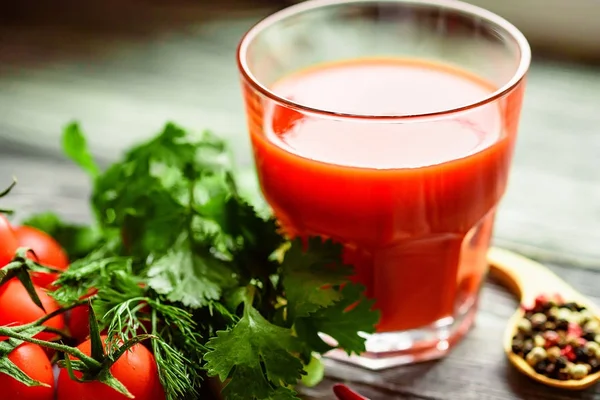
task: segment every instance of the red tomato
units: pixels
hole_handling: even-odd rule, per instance
[[[69,265],[69,261],[65,252],[59,244],[49,235],[35,228],[24,226],[13,228],[17,238],[19,247],[27,247],[32,249],[37,257],[36,261],[45,266],[55,268],[61,270],[66,270]],[[32,279],[35,284],[44,288],[50,288],[52,283],[56,280],[58,274],[44,273],[32,273]],[[30,258],[35,259],[32,255]]]
[[[82,305],[74,308],[70,311],[70,315],[68,319],[68,323],[69,331],[72,337],[79,343],[83,342],[89,335],[89,312],[88,305]],[[83,296],[82,299],[86,299],[93,295],[97,293],[97,289],[90,289],[87,295]]]
[[[49,387],[29,387],[6,374],[0,373],[0,383],[1,393],[0,397],[4,399],[27,400],[54,400],[54,380],[52,366],[45,352],[40,346],[29,343],[24,343],[8,354],[8,359],[11,361],[30,377],[35,380],[49,385]]]
[[[0,326],[5,326],[20,325],[32,322],[40,318],[45,315],[44,311],[40,308],[32,301],[23,285],[15,277],[0,287]],[[59,308],[58,304],[41,288],[36,287],[36,291],[47,313],[53,312]],[[64,329],[65,325],[63,314],[61,314],[45,322],[44,325],[58,329]],[[57,334],[46,332],[41,332],[35,337],[44,340],[51,340],[55,338]],[[0,337],[0,341],[6,339]]]
[[[16,251],[18,247],[18,242],[16,237],[14,231],[9,222],[4,215],[0,214],[0,268],[3,267],[11,261],[14,256]]]
[[[110,369],[111,374],[124,385],[137,400],[165,400],[164,391],[160,383],[156,362],[151,352],[142,345],[137,344],[122,356]],[[66,369],[60,370],[57,386],[57,400],[125,400],[129,398],[102,383],[96,382],[81,383],[71,380]],[[77,347],[88,356],[91,352],[91,341],[87,340]],[[80,377],[82,373],[75,371],[76,376]],[[103,336],[103,341],[107,338]]]

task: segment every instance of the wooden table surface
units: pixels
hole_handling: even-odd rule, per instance
[[[151,0],[140,13],[140,1],[131,1],[127,7],[115,0],[109,1],[111,12],[91,2],[80,8],[75,1],[64,1],[63,8],[40,2],[41,9],[13,10],[8,14],[0,9],[0,186],[15,174],[20,183],[5,205],[17,207],[21,216],[37,211],[53,210],[74,221],[86,221],[90,216],[86,203],[90,185],[85,176],[57,154],[59,128],[74,117],[80,120],[91,135],[96,154],[106,161],[115,158],[118,151],[135,141],[155,133],[168,118],[195,128],[212,127],[236,142],[236,154],[242,164],[250,161],[232,51],[240,34],[272,6],[240,7],[242,1],[221,3],[221,8],[240,11],[224,14],[220,11],[209,13],[192,1],[175,1],[168,7]],[[600,68],[536,61],[532,71],[511,187],[499,216],[496,242],[545,260],[552,269],[585,294],[600,304],[600,184],[599,151],[600,137]],[[330,387],[334,381],[347,381],[371,399],[454,399],[458,400],[559,399],[600,399],[600,386],[579,394],[547,389],[517,374],[505,361],[501,346],[502,329],[517,304],[510,294],[490,280],[484,289],[475,328],[445,360],[378,372],[369,372],[345,365],[328,363],[328,377],[320,386],[302,391],[310,399],[332,399]]]

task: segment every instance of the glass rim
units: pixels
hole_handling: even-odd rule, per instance
[[[529,68],[531,61],[531,48],[524,34],[510,22],[502,17],[486,9],[458,0],[308,0],[280,10],[262,19],[246,32],[239,43],[237,50],[237,60],[238,68],[244,79],[256,90],[265,96],[278,103],[292,109],[310,114],[333,117],[339,119],[380,120],[384,121],[418,119],[426,117],[436,117],[450,115],[477,108],[493,102],[512,91],[524,78]],[[277,94],[261,83],[253,73],[247,62],[248,47],[261,32],[271,26],[289,17],[312,10],[330,6],[360,3],[401,3],[409,5],[425,5],[455,10],[467,14],[479,17],[493,24],[507,32],[517,43],[520,53],[519,64],[515,72],[507,82],[491,94],[475,102],[459,107],[427,113],[400,115],[368,115],[354,114],[316,108],[290,100]]]

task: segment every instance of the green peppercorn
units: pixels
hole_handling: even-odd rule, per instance
[[[600,334],[598,334],[597,336],[596,334],[594,341],[600,344]]]
[[[560,309],[558,307],[554,306],[548,311],[548,315],[554,317],[554,318],[558,318],[559,311]]]
[[[587,323],[590,321],[594,320],[594,316],[592,312],[587,309],[585,309],[581,311],[580,312],[581,323],[582,325]]]
[[[596,320],[590,320],[590,321],[586,323],[583,327],[584,330],[587,331],[596,332],[600,331],[600,323]]]
[[[541,313],[535,313],[531,318],[531,324],[535,326],[538,326],[544,324],[547,320],[547,318],[545,314]]]
[[[554,362],[558,360],[561,355],[561,351],[559,347],[555,346],[550,348],[547,351],[547,356],[550,361]]]
[[[533,367],[534,366],[541,361],[547,358],[547,354],[546,350],[540,347],[535,347],[526,355],[526,360],[529,365]]]
[[[546,344],[546,340],[540,335],[536,335],[535,337],[534,335],[534,344],[537,348],[538,347],[544,348]]]
[[[532,329],[532,325],[530,321],[528,319],[524,318],[518,322],[517,327],[518,331],[522,333],[526,334],[530,333]]]
[[[594,341],[588,341],[584,346],[584,350],[585,350],[587,355],[600,358],[600,344]]]
[[[562,320],[569,321],[571,317],[571,311],[567,309],[563,308],[560,308],[558,311],[557,318],[558,320]]]
[[[588,375],[588,368],[583,364],[577,364],[568,369],[572,379],[574,379],[578,380],[582,379]]]

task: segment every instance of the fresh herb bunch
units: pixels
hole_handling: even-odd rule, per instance
[[[68,270],[60,275],[51,294],[63,307],[74,307],[88,296],[101,331],[106,329],[111,340],[107,352],[116,352],[119,344],[141,335],[149,335],[161,382],[168,399],[196,399],[205,376],[216,377],[224,383],[223,396],[227,399],[297,399],[293,386],[304,377],[305,382],[315,383],[321,378],[307,375],[307,371],[322,371],[314,357],[338,346],[350,354],[364,352],[364,340],[358,332],[373,332],[379,314],[372,310],[372,302],[362,296],[363,288],[347,279],[353,271],[341,261],[341,247],[331,241],[315,238],[287,240],[273,218],[263,218],[250,203],[239,194],[229,151],[224,141],[207,132],[195,135],[169,122],[158,136],[128,151],[123,159],[103,171],[94,162],[79,126],[74,122],[65,129],[63,139],[64,152],[88,173],[93,181],[91,204],[96,218],[91,226],[76,226],[64,223],[52,213],[32,216],[26,223],[48,233],[58,240],[74,261]],[[333,338],[333,342],[322,340],[321,332]]]

